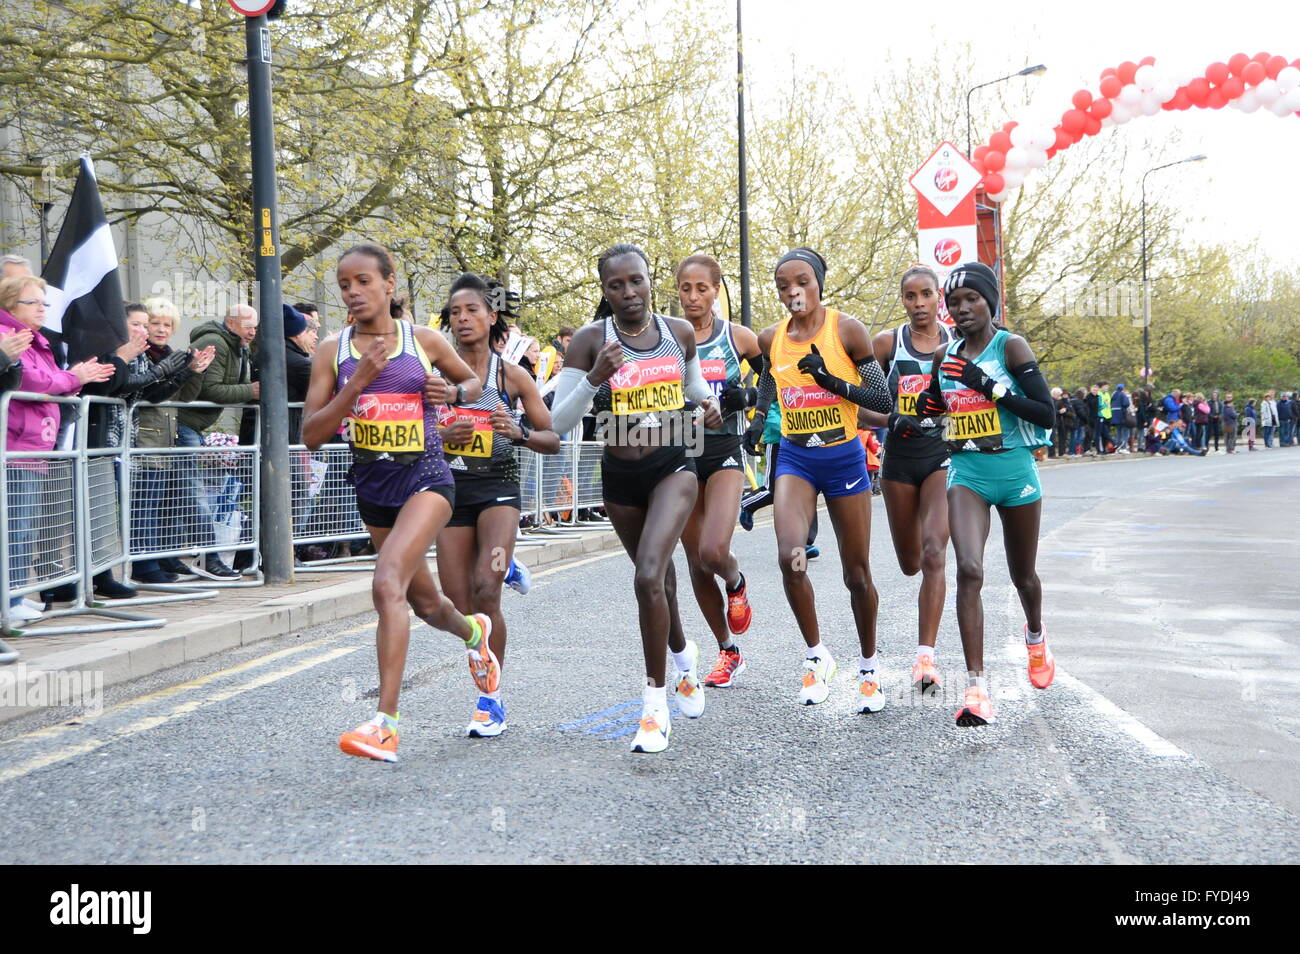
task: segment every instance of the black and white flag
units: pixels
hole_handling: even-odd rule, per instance
[[[68,211],[42,275],[48,285],[46,327],[61,337],[69,364],[112,352],[128,338],[122,294],[118,273],[118,261],[112,233],[102,205],[91,159],[83,155]]]

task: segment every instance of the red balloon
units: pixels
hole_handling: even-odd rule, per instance
[[[1245,83],[1251,86],[1256,86],[1266,78],[1266,69],[1262,64],[1256,61],[1249,61],[1242,71],[1241,76]]]
[[[1113,104],[1109,99],[1102,98],[1093,101],[1089,109],[1090,114],[1100,120],[1107,118],[1113,111]]]
[[[1156,61],[1156,57],[1149,55],[1140,60],[1138,64],[1139,66],[1150,65],[1154,65]]]
[[[1072,133],[1076,133],[1083,129],[1085,126],[1088,115],[1081,110],[1077,109],[1072,109],[1067,111],[1062,115],[1061,124],[1062,128],[1068,132]]]
[[[972,158],[974,162],[982,162],[986,155],[990,150],[989,145],[982,145],[975,147]]]
[[[1227,99],[1221,89],[1212,89],[1209,93],[1205,104],[1208,108],[1215,109],[1221,109],[1226,105]]]
[[[983,178],[985,191],[990,194],[996,194],[1002,192],[1005,187],[1005,180],[1003,176],[996,172],[989,172]]]
[[[1114,67],[1103,69],[1099,78],[1104,81],[1108,77],[1113,76],[1118,77],[1117,71]]]
[[[1122,90],[1123,84],[1119,77],[1114,75],[1103,78],[1099,86],[1100,91],[1103,97],[1110,99],[1116,98]]]
[[[1002,131],[1009,135],[1014,129],[1019,124],[1015,121],[1010,121],[1002,125]]]
[[[978,159],[972,160],[972,165],[982,177],[987,171],[982,161]]]
[[[1056,139],[1053,147],[1056,151],[1067,149],[1073,144],[1074,140],[1072,136],[1061,127],[1055,127]]]
[[[1124,85],[1133,83],[1137,68],[1137,64],[1130,61],[1126,61],[1118,67],[1117,75]]]
[[[1009,135],[1004,131],[999,131],[990,136],[989,141],[989,148],[1005,155],[1012,145]]]
[[[1075,92],[1072,97],[1072,103],[1077,110],[1087,110],[1093,101],[1093,97],[1090,90],[1082,89]]]
[[[1259,62],[1261,65],[1266,64],[1271,55],[1265,52],[1256,53],[1252,59],[1256,62]]]
[[[1049,160],[1054,157],[1058,150],[1054,147],[1049,147],[1046,151],[1046,155]]]
[[[1290,65],[1300,70],[1300,57],[1295,60],[1291,61]]]
[[[1203,77],[1197,77],[1187,84],[1186,88],[1188,96],[1192,104],[1199,107],[1205,106],[1210,90],[1208,81]]]
[[[1178,90],[1172,101],[1176,110],[1186,110],[1190,108],[1192,104],[1189,94],[1185,88]]]
[[[1162,104],[1160,108],[1164,111],[1172,111],[1177,108],[1175,100],[1172,99]]]
[[[1243,69],[1251,59],[1244,53],[1238,53],[1230,57],[1228,61],[1229,68],[1234,75],[1241,76]]]
[[[1230,75],[1228,65],[1221,62],[1215,62],[1210,65],[1205,72],[1206,78],[1214,85],[1221,85]]]
[[[1269,59],[1265,65],[1268,78],[1272,79],[1276,79],[1278,75],[1288,64],[1284,57],[1279,55],[1275,55]]]
[[[1227,101],[1232,101],[1242,95],[1245,89],[1245,85],[1242,79],[1236,76],[1229,76],[1219,87]]]
[[[1084,133],[1089,136],[1093,136],[1100,132],[1102,127],[1100,121],[1091,115],[1086,115],[1085,122]]]
[[[991,148],[983,157],[983,165],[988,172],[995,173],[1001,171],[1005,166],[1005,153]]]

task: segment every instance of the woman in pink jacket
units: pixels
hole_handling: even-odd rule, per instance
[[[48,464],[38,456],[54,447],[60,424],[59,405],[51,401],[11,400],[7,420],[6,451],[32,453],[33,458],[6,460],[6,505],[8,516],[10,559],[10,588],[24,585],[32,564],[32,551],[37,536],[36,521]],[[20,390],[55,396],[76,394],[85,383],[104,381],[113,375],[113,367],[92,359],[65,370],[59,368],[49,345],[41,331],[46,320],[45,281],[30,275],[0,280],[0,336],[31,332],[31,345],[20,354]],[[20,597],[11,597],[8,618],[20,622],[41,618],[39,612],[24,605]]]

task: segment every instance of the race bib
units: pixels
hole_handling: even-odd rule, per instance
[[[783,436],[800,446],[811,447],[838,443],[847,439],[849,435],[845,428],[838,397],[815,384],[784,387],[780,391],[782,431]]]
[[[719,398],[727,383],[727,376],[726,361],[722,359],[701,359],[701,370],[705,379],[709,384],[715,397]]]
[[[471,408],[451,408],[444,406],[438,409],[438,422],[440,426],[446,426],[458,419],[473,418],[474,432],[470,439],[464,444],[444,443],[444,455],[486,459],[492,457],[494,432],[490,420],[491,411]]]
[[[926,374],[915,374],[913,375],[901,375],[898,380],[898,395],[897,410],[899,414],[911,416],[915,416],[917,412],[917,402],[919,394],[928,388],[930,383],[930,376]]]
[[[673,356],[626,361],[610,379],[611,397],[611,410],[616,415],[631,415],[681,409],[685,404],[681,369]]]
[[[947,412],[947,420],[943,438],[955,448],[965,450],[988,450],[1000,448],[1002,441],[1002,430],[999,412],[994,402],[978,392],[968,389],[943,391]],[[967,447],[968,442],[973,446]]]
[[[360,396],[355,403],[351,417],[344,419],[344,436],[354,447],[376,452],[399,453],[423,452],[425,446],[423,394],[369,393]]]

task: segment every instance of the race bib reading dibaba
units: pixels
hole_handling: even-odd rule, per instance
[[[360,396],[355,403],[351,416],[344,421],[345,438],[355,447],[376,452],[399,453],[422,452],[425,448],[423,395],[419,393],[368,393]]]

